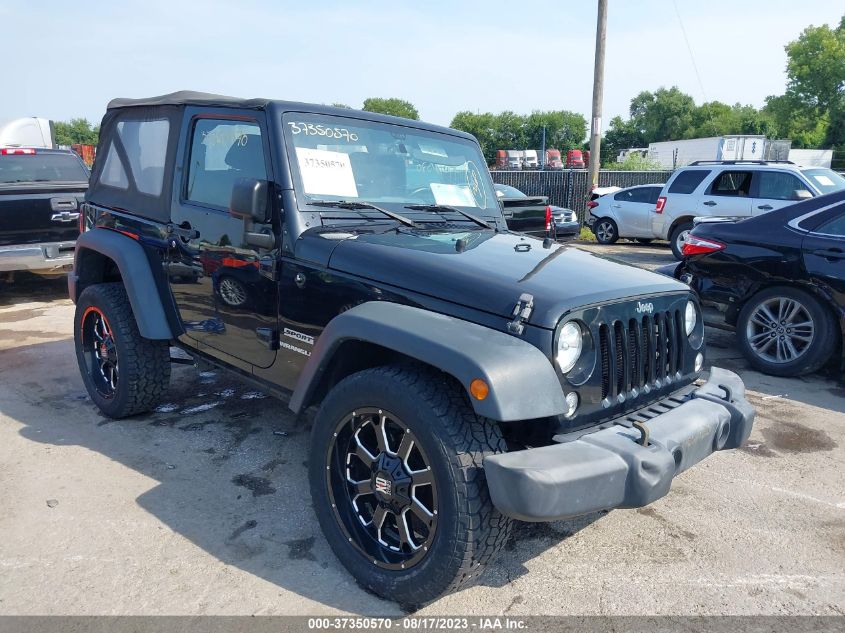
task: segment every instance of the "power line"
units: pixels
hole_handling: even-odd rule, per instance
[[[678,8],[677,0],[673,0],[673,4],[678,21],[688,52],[703,98],[705,103],[709,101],[701,77],[692,49],[691,45]],[[713,116],[712,109],[708,109],[708,114],[713,131],[716,132],[716,128]]]

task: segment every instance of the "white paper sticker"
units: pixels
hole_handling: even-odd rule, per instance
[[[304,190],[307,194],[330,195],[357,198],[358,194],[353,171],[348,153],[308,148],[296,148],[297,157]]]
[[[431,183],[430,186],[435,199],[436,204],[440,205],[478,207],[472,192],[468,186],[464,185],[455,185],[439,183]]]
[[[834,182],[828,176],[824,175],[813,175],[814,179],[822,186],[834,186]]]

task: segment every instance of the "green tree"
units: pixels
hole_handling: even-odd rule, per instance
[[[640,154],[628,154],[622,162],[616,162],[615,157],[604,166],[605,169],[624,171],[644,171],[661,170],[663,168],[659,162]]]
[[[692,97],[681,91],[674,85],[671,89],[661,88],[654,92],[644,91],[632,99],[630,107],[631,118],[637,128],[643,135],[644,139],[653,142],[678,139],[686,136],[692,125],[693,115],[696,107]]]
[[[526,138],[526,149],[538,149],[542,148],[543,128],[546,128],[546,148],[555,148],[563,150],[578,148],[585,139],[587,128],[587,122],[583,115],[565,110],[558,111],[535,111],[526,117],[524,129]]]
[[[99,130],[99,126],[92,127],[88,120],[83,118],[74,118],[67,122],[57,121],[54,124],[56,143],[60,145],[70,145],[78,143],[96,145],[98,141]]]
[[[419,114],[416,108],[410,102],[397,98],[369,98],[364,101],[362,109],[365,111],[379,113],[401,117],[414,120],[419,120]]]
[[[794,114],[786,119],[792,128],[797,130],[802,142],[817,138],[820,120],[825,120],[823,144],[845,144],[845,126],[840,119],[845,109],[845,15],[834,29],[828,25],[807,27],[796,40],[786,45],[787,60],[787,78],[786,99],[775,103],[775,109],[793,106]],[[786,115],[781,109],[780,115]]]
[[[497,129],[496,116],[491,113],[475,113],[468,111],[461,111],[454,116],[450,124],[450,127],[466,132],[475,136],[481,146],[486,161],[491,164],[495,159],[496,146],[497,136]]]

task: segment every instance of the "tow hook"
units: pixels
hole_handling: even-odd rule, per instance
[[[640,432],[640,437],[637,441],[639,444],[645,447],[649,446],[649,430],[645,423],[641,421],[633,421],[632,424],[633,428],[634,428]]]

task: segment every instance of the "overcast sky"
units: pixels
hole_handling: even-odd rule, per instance
[[[143,97],[186,89],[249,97],[266,97],[322,103],[342,102],[357,108],[369,96],[400,97],[415,103],[423,120],[447,125],[457,110],[530,112],[535,109],[569,109],[590,116],[596,9],[595,0],[468,2],[432,0],[421,2],[309,2],[144,0],[66,2],[55,0],[4,0],[0,5],[4,77],[0,86],[0,120],[28,115],[62,120],[80,116],[98,122],[112,97]],[[843,3],[829,0],[675,0],[702,80],[697,80],[673,0],[610,0],[604,107],[604,122],[618,114],[626,115],[630,99],[640,91],[675,85],[696,98],[761,106],[766,96],[784,92],[786,59],[783,46],[810,24],[837,24],[843,12]]]

